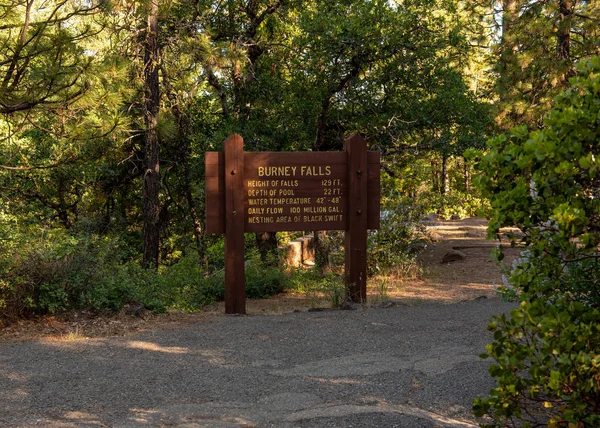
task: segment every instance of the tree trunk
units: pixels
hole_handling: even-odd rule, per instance
[[[448,158],[445,154],[442,158],[441,180],[441,186],[440,188],[442,196],[450,192],[450,181],[448,171]]]
[[[143,256],[143,266],[147,268],[158,266],[159,258],[159,178],[159,145],[157,128],[160,98],[159,89],[158,61],[159,57],[158,34],[158,0],[151,0],[150,7],[147,18],[147,25],[145,39],[143,43],[144,49],[144,88],[145,92],[144,107],[146,131],[145,136],[145,171],[143,180],[144,247]]]
[[[431,188],[433,192],[438,193],[442,192],[441,188],[439,167],[440,165],[436,155],[430,162],[431,170]]]
[[[183,156],[184,178],[185,195],[188,207],[189,213],[192,219],[194,236],[201,264],[204,265],[207,263],[206,256],[205,247],[202,230],[203,230],[203,226],[197,212],[191,188],[190,169],[188,159],[187,149]]]
[[[276,232],[263,232],[261,233],[256,233],[256,241],[262,262],[267,265],[276,265],[278,258],[277,250],[278,246],[278,242]]]
[[[515,64],[515,54],[517,53],[519,46],[516,27],[519,16],[519,0],[502,0],[502,31],[500,43],[500,50],[497,67],[499,73],[500,85],[499,91],[501,97],[506,96],[506,93],[511,91],[513,84],[510,79],[511,72],[514,72]]]
[[[326,243],[324,239],[326,236],[326,231],[313,231],[313,237],[315,256],[315,266],[323,276],[331,271],[331,265],[329,260],[330,248]]]
[[[560,19],[558,25],[557,37],[556,56],[557,60],[570,60],[570,48],[571,40],[570,36],[572,16],[573,16],[574,2],[573,0],[559,0],[559,9]]]
[[[470,193],[471,187],[471,176],[469,167],[468,163],[466,159],[463,159],[464,174],[465,190],[466,194]]]
[[[509,48],[509,50],[515,50],[513,28],[519,16],[519,0],[502,0],[502,31],[501,44],[503,48]]]

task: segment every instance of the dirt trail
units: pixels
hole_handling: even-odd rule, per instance
[[[491,297],[495,294],[494,286],[502,284],[502,268],[510,265],[513,260],[517,258],[521,249],[517,248],[504,247],[505,261],[501,266],[491,254],[498,242],[486,240],[487,220],[480,218],[470,218],[462,220],[436,221],[426,226],[435,242],[429,246],[419,255],[418,259],[423,270],[422,279],[415,281],[411,281],[399,290],[397,298],[403,299],[412,298],[420,300],[429,300],[446,302],[450,303],[465,300],[471,300],[482,296]],[[458,250],[466,255],[466,259],[442,264],[443,257],[451,250]],[[503,234],[509,229],[502,229]]]

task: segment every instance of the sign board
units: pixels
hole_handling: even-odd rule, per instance
[[[346,230],[348,221],[347,210],[348,205],[346,152],[244,152],[243,196],[244,204],[244,232],[255,232],[333,230]],[[220,152],[207,152],[205,160],[206,168],[206,204],[207,210],[206,233],[225,233],[224,196],[224,155]],[[379,229],[379,209],[380,195],[379,178],[379,152],[367,152],[367,213],[368,229]]]
[[[363,301],[366,297],[366,230],[379,228],[380,216],[380,152],[367,152],[365,141],[359,136],[354,136],[346,140],[346,152],[243,152],[243,139],[235,134],[224,141],[224,152],[207,152],[205,159],[206,181],[206,233],[226,233],[226,313],[245,313],[245,302],[239,282],[243,283],[243,232],[307,231],[316,230],[346,230],[346,282],[358,288],[349,294],[353,299]],[[236,287],[236,298],[227,299],[235,292],[228,292],[228,285],[231,281],[230,287]],[[230,260],[232,266],[229,278],[227,265]]]

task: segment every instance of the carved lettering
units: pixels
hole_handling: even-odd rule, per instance
[[[296,175],[296,171],[297,167],[295,166],[259,166],[257,169],[258,176],[263,177],[293,176]]]
[[[335,222],[339,223],[343,221],[344,187],[343,176],[337,166],[327,165],[287,165],[263,165],[251,167],[256,175],[246,182],[247,203],[246,208],[247,222],[251,224],[282,224],[286,223],[299,224],[306,223]]]

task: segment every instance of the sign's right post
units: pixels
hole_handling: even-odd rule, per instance
[[[359,135],[355,134],[345,141],[345,149],[347,157],[347,183],[348,219],[345,234],[345,280],[346,288],[352,301],[359,303],[366,302],[367,295],[366,291],[367,275],[367,184],[368,177],[367,145],[365,140]]]

